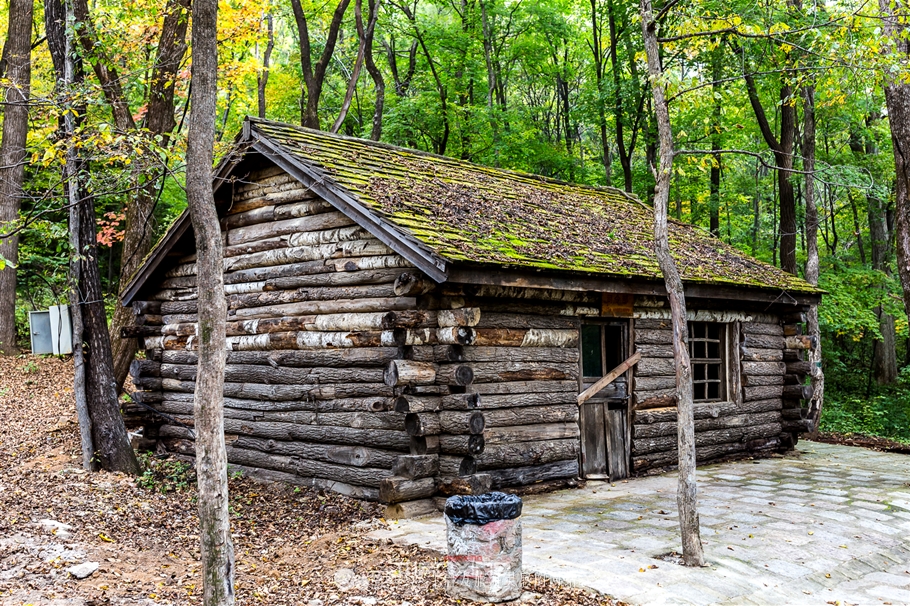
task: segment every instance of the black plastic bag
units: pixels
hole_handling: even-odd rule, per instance
[[[448,498],[445,505],[444,512],[452,522],[458,526],[462,526],[466,524],[481,525],[500,520],[517,519],[522,513],[522,502],[519,496],[498,492],[491,492],[480,495],[461,495]]]

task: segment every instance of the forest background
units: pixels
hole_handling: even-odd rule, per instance
[[[865,433],[910,442],[910,335],[895,263],[894,159],[883,88],[893,74],[877,3],[857,1],[695,0],[665,5],[662,50],[677,149],[693,151],[676,159],[671,192],[670,217],[699,226],[756,258],[803,273],[806,260],[806,216],[803,195],[803,90],[814,86],[816,123],[815,184],[821,266],[819,285],[828,292],[819,310],[826,383],[822,430]],[[648,203],[653,193],[657,143],[637,2],[626,0],[256,0],[220,2],[218,152],[226,152],[246,115],[255,115],[571,181],[626,189]],[[115,317],[117,290],[185,205],[184,166],[189,89],[188,4],[187,0],[77,1],[67,21],[85,76],[60,95],[45,29],[47,11],[62,3],[49,0],[33,4],[27,158],[19,218],[0,225],[0,232],[19,235],[18,258],[0,259],[4,272],[16,271],[15,317],[19,343],[28,344],[28,311],[67,302],[71,252],[61,166],[74,146],[87,166],[84,187],[93,195],[100,270],[108,315]],[[792,197],[779,187],[774,150],[790,142]],[[60,118],[74,107],[85,108],[74,137],[59,137]],[[15,16],[11,1],[0,3],[0,36]],[[6,71],[6,38],[0,85],[13,86]],[[796,222],[791,232],[781,211]],[[795,240],[795,258],[785,250]]]

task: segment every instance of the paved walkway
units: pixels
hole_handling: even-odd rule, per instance
[[[526,497],[523,516],[524,570],[595,590],[635,604],[910,604],[910,456],[800,441],[798,456],[721,464],[701,468],[698,473],[702,537],[710,567],[688,569],[658,557],[680,548],[676,513],[674,473],[616,483],[588,482],[587,488]],[[441,517],[393,522],[388,530],[377,531],[374,535],[445,551],[444,525]]]

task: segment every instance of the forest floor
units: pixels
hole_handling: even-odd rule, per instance
[[[106,472],[88,473],[81,470],[78,433],[72,401],[72,368],[70,360],[27,356],[0,358],[0,606],[200,605],[201,591],[194,477],[184,464],[150,457],[148,470],[140,479]],[[444,595],[445,561],[435,552],[366,537],[367,532],[384,527],[378,507],[334,494],[231,478],[230,493],[238,604],[327,606],[331,604],[393,605],[456,604]],[[608,598],[526,574],[523,603],[545,605],[586,605],[618,604]],[[81,581],[67,569],[85,562],[98,569]]]

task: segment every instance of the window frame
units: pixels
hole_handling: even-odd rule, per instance
[[[722,322],[698,320],[687,321],[687,336],[689,348],[693,382],[693,403],[711,403],[730,402],[737,403],[741,402],[741,388],[739,378],[739,357],[736,345],[739,332],[738,322]],[[715,380],[707,379],[707,371],[703,380],[697,379],[696,364],[715,364],[719,370],[719,378],[716,382],[719,386],[720,392],[717,398],[698,398],[699,386]],[[707,357],[703,358],[696,358],[693,343],[700,342],[718,343],[718,358]],[[718,326],[719,334],[716,339],[710,338],[708,331],[704,332],[704,337],[693,336],[693,325],[710,326]]]

